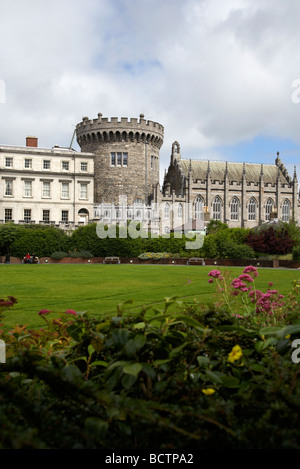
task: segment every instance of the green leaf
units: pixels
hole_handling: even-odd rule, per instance
[[[259,353],[263,352],[263,351],[271,345],[272,345],[276,344],[278,339],[277,339],[274,337],[269,337],[268,339],[259,341],[255,343],[255,350]]]
[[[158,359],[154,361],[153,364],[154,366],[158,366],[169,362],[171,360],[169,359]]]
[[[145,328],[145,324],[146,326],[145,322],[140,322],[135,324],[134,324],[133,328],[136,329],[141,329]]]
[[[105,421],[95,417],[90,417],[85,420],[85,427],[88,433],[94,437],[103,438],[106,434],[109,427],[109,423]]]
[[[180,345],[173,349],[172,350],[169,355],[171,357],[169,358],[174,358],[174,356],[175,356],[188,345],[188,343],[184,343]]]
[[[145,345],[146,341],[146,336],[142,334],[137,334],[134,338],[133,340],[137,350],[139,350]]]
[[[134,385],[137,379],[137,376],[130,374],[126,374],[122,377],[122,381],[121,381],[124,388],[128,390]]]
[[[260,329],[259,333],[261,336],[272,335],[281,335],[283,331],[283,328],[281,327],[277,327],[271,326],[273,327],[267,327]]]
[[[90,366],[90,367],[99,366],[108,367],[108,363],[104,361],[100,360],[98,360],[96,361],[91,363]]]
[[[251,365],[251,369],[257,372],[265,372],[265,368],[264,366],[260,364],[254,363],[255,364]]]
[[[147,363],[142,363],[142,366],[143,372],[153,380],[156,378],[156,373],[154,369]]]
[[[206,370],[206,374],[207,376],[213,383],[218,384],[223,384],[222,379],[223,374],[219,372],[214,372],[210,370]]]
[[[286,335],[291,335],[300,333],[300,325],[298,324],[296,325],[290,325],[284,328],[283,333],[283,337],[288,336]]]
[[[139,363],[133,363],[131,364],[125,365],[123,369],[123,372],[130,375],[137,376],[140,371],[142,371],[142,365]]]
[[[205,367],[207,367],[209,365],[210,361],[208,357],[202,356],[198,356],[197,359],[198,364],[200,368]]]
[[[119,346],[124,346],[128,340],[129,335],[129,331],[126,329],[117,329],[112,332],[111,336],[112,342],[113,340],[114,345]]]
[[[281,339],[277,344],[276,348],[279,354],[283,354],[290,350],[289,339]]]
[[[222,385],[228,388],[235,388],[239,387],[240,382],[238,378],[230,376],[224,375],[221,378]]]
[[[210,330],[208,329],[207,329],[200,323],[196,320],[188,316],[184,315],[176,315],[175,317],[177,321],[180,321],[184,323],[197,329],[197,330],[201,330],[202,332],[206,332]]]

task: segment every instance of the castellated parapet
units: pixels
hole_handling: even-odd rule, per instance
[[[143,113],[137,118],[130,119],[122,117],[119,121],[118,117],[104,118],[100,112],[97,118],[92,120],[85,116],[76,127],[77,141],[82,151],[95,154],[95,164],[94,168],[95,174],[95,203],[109,202],[119,203],[119,196],[126,196],[129,204],[139,200],[144,203],[150,202],[153,191],[153,186],[159,182],[159,152],[163,143],[164,133],[164,127],[159,123],[144,119]]]

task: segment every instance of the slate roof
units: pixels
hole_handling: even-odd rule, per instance
[[[223,180],[227,166],[227,170],[229,181],[234,181],[238,182],[242,180],[243,170],[245,166],[246,181],[251,182],[258,183],[260,179],[261,169],[261,164],[253,163],[246,163],[218,161],[209,161],[181,159],[179,165],[183,174],[188,177],[190,165],[192,170],[192,176],[194,180],[200,179],[205,181],[209,164],[211,177],[212,181],[217,180]],[[264,183],[270,183],[274,184],[277,182],[278,168],[276,165],[263,164],[263,171]],[[288,175],[286,177],[280,170],[280,183],[289,183]]]

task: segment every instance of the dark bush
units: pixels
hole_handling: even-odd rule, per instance
[[[293,248],[292,255],[294,261],[299,261],[300,259],[300,246],[296,246]]]
[[[249,246],[255,251],[260,253],[271,254],[286,254],[291,252],[294,244],[293,240],[289,236],[287,229],[283,228],[274,229],[272,226],[267,229],[255,230],[251,231],[246,241]]]

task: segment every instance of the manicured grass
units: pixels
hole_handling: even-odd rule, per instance
[[[191,302],[195,297],[205,303],[210,302],[216,286],[208,284],[208,274],[212,266],[130,265],[110,265],[94,264],[80,265],[58,264],[41,265],[0,265],[1,295],[3,299],[10,295],[15,296],[19,302],[8,312],[5,319],[5,325],[26,324],[32,327],[38,327],[45,324],[37,313],[43,308],[59,312],[71,309],[78,311],[88,311],[94,314],[101,314],[111,312],[116,312],[118,304],[127,300],[133,300],[132,311],[139,311],[142,305],[149,305],[155,303],[159,308],[166,297],[176,296]],[[268,282],[273,282],[275,288],[285,295],[291,290],[292,281],[300,277],[300,272],[295,270],[265,269],[260,268],[256,284],[257,288],[264,290],[268,289]],[[243,268],[233,267],[229,269],[237,276],[242,272]]]

